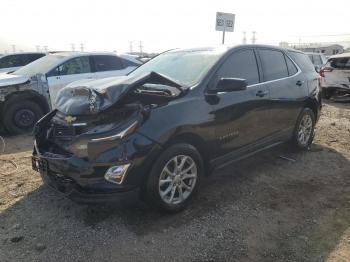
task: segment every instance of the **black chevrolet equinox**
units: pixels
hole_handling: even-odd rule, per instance
[[[314,128],[320,114],[321,104],[319,77],[307,55],[299,51],[260,45],[242,45],[233,47],[200,48],[173,50],[161,54],[138,68],[126,76],[92,80],[82,80],[69,85],[59,92],[56,102],[57,108],[46,115],[37,123],[34,131],[35,137],[32,164],[34,170],[39,171],[45,182],[68,197],[79,202],[100,202],[130,198],[136,194],[151,204],[165,211],[175,212],[184,208],[198,190],[202,178],[215,168],[219,168],[241,158],[285,142],[299,149],[308,149],[314,137]]]

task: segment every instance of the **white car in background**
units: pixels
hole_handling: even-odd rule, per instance
[[[321,68],[320,73],[322,77],[321,84],[323,93],[325,98],[330,98],[334,95],[339,95],[350,94],[350,53],[344,53],[342,54],[334,55],[330,57],[324,67]]]
[[[24,53],[22,52],[20,53],[15,53],[4,55],[0,55],[0,73],[3,73],[12,72],[46,55],[44,54],[46,53],[34,52],[28,52]]]
[[[15,134],[23,133],[31,131],[35,123],[42,115],[50,110],[55,108],[55,102],[58,92],[65,86],[75,81],[85,79],[97,79],[109,77],[126,75],[142,63],[141,62],[118,56],[114,53],[61,52],[47,55],[31,63],[12,73],[0,75],[0,125],[4,125],[8,132]]]

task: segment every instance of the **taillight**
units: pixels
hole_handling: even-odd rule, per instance
[[[321,67],[320,71],[320,75],[323,77],[325,77],[324,73],[327,72],[331,72],[335,69],[332,67]]]

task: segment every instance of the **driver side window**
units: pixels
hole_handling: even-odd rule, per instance
[[[221,66],[217,72],[217,81],[222,78],[238,78],[245,79],[249,85],[251,85],[259,83],[259,76],[257,63],[254,51],[250,49],[245,49],[247,50],[242,50],[235,52],[229,56],[226,60]]]

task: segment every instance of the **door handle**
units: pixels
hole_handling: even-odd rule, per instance
[[[305,81],[298,80],[296,83],[297,86],[302,86],[304,82]]]
[[[269,92],[266,90],[259,90],[256,94],[256,96],[260,97],[264,97],[264,96],[268,95]]]

